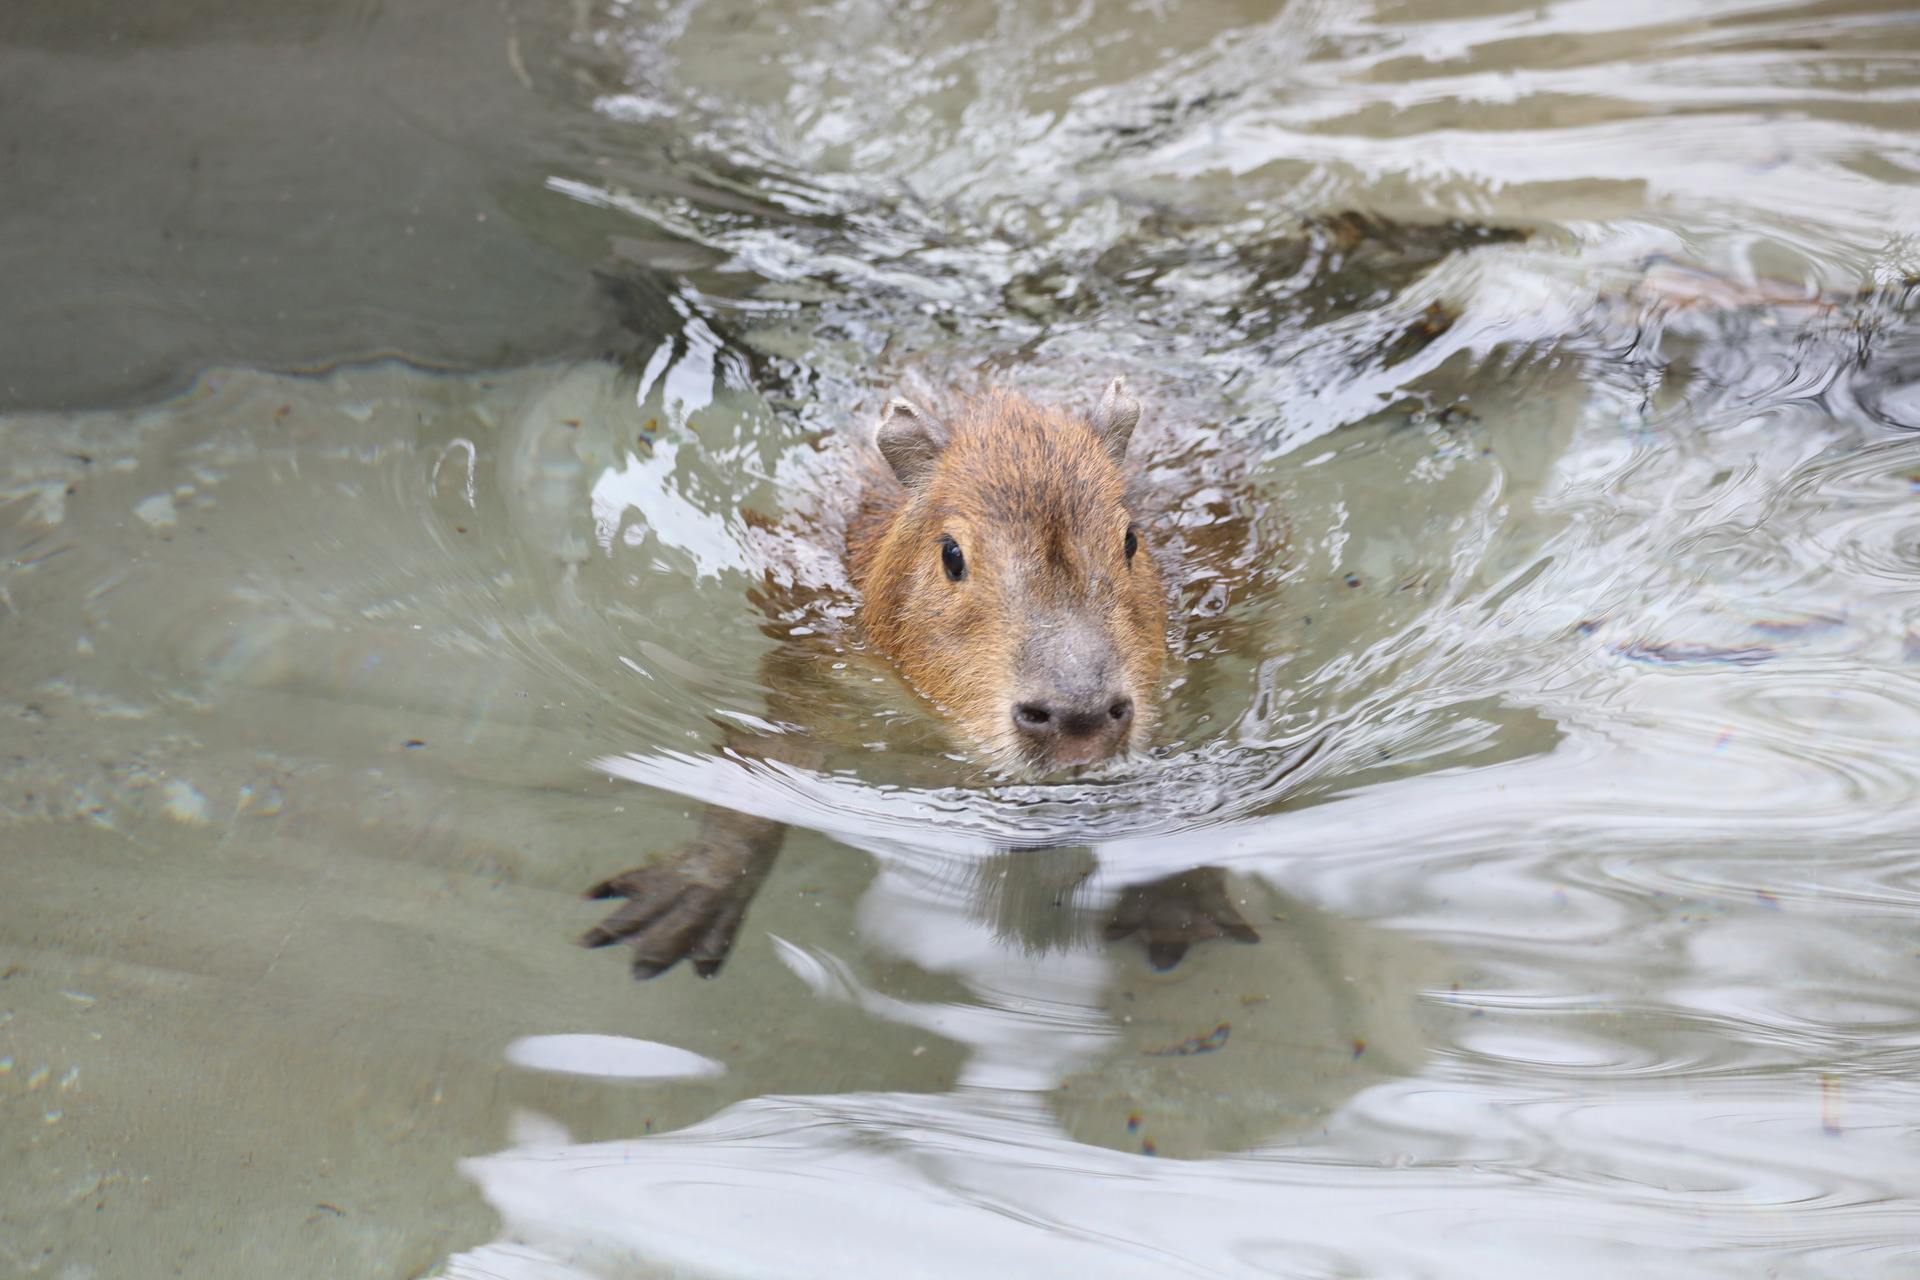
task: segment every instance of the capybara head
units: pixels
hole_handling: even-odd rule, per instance
[[[906,400],[894,399],[884,409],[875,442],[905,493],[873,552],[864,579],[863,625],[871,642],[891,659],[915,688],[950,716],[962,735],[1002,767],[1038,773],[1104,760],[1147,742],[1156,718],[1156,693],[1166,656],[1167,605],[1153,553],[1128,504],[1123,462],[1141,408],[1117,377],[1090,418],[1044,408],[1002,392],[970,402],[944,423]]]

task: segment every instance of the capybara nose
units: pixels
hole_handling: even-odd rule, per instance
[[[1025,740],[1044,755],[1053,758],[1059,763],[1086,763],[1109,756],[1125,738],[1133,716],[1133,699],[1123,694],[1111,694],[1097,699],[1030,700],[1017,704],[1012,715],[1016,728]]]
[[[1025,735],[1037,739],[1054,737],[1059,731],[1058,720],[1051,705],[1043,702],[1025,702],[1015,706],[1014,717],[1016,727]]]

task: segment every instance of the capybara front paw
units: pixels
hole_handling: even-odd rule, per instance
[[[684,854],[625,871],[593,886],[585,896],[596,900],[625,899],[613,913],[579,939],[582,945],[596,948],[622,942],[632,950],[632,970],[637,978],[652,978],[687,958],[702,977],[714,977],[726,958],[750,901],[752,886],[740,882],[713,884],[710,868],[699,866],[697,856]]]

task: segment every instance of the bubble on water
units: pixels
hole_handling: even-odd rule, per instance
[[[134,506],[134,515],[156,531],[172,528],[178,522],[172,493],[153,494]]]
[[[183,779],[174,778],[167,781],[162,790],[164,799],[163,812],[174,821],[191,825],[201,825],[210,821],[210,806],[205,796],[190,783]]]

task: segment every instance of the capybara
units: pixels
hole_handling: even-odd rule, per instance
[[[899,397],[886,402],[868,448],[844,453],[859,497],[844,520],[784,528],[781,536],[830,541],[858,598],[859,637],[934,711],[966,753],[1006,775],[1035,777],[1092,766],[1148,744],[1158,717],[1158,695],[1168,650],[1168,601],[1152,543],[1151,493],[1127,462],[1142,406],[1115,377],[1089,415],[1041,406],[1011,392],[993,391],[935,413]],[[589,896],[627,900],[582,940],[590,946],[627,942],[637,975],[650,977],[686,957],[703,976],[716,973],[785,833],[778,822],[710,805],[691,844],[678,853],[601,882]],[[1222,936],[1255,940],[1206,869],[1168,880],[1173,899],[1147,910],[1136,888],[1111,933],[1142,932],[1156,963],[1170,965],[1193,939]],[[731,749],[806,766],[816,758],[802,735],[732,735]],[[788,646],[763,667],[764,681],[775,690],[795,684],[808,657]]]

